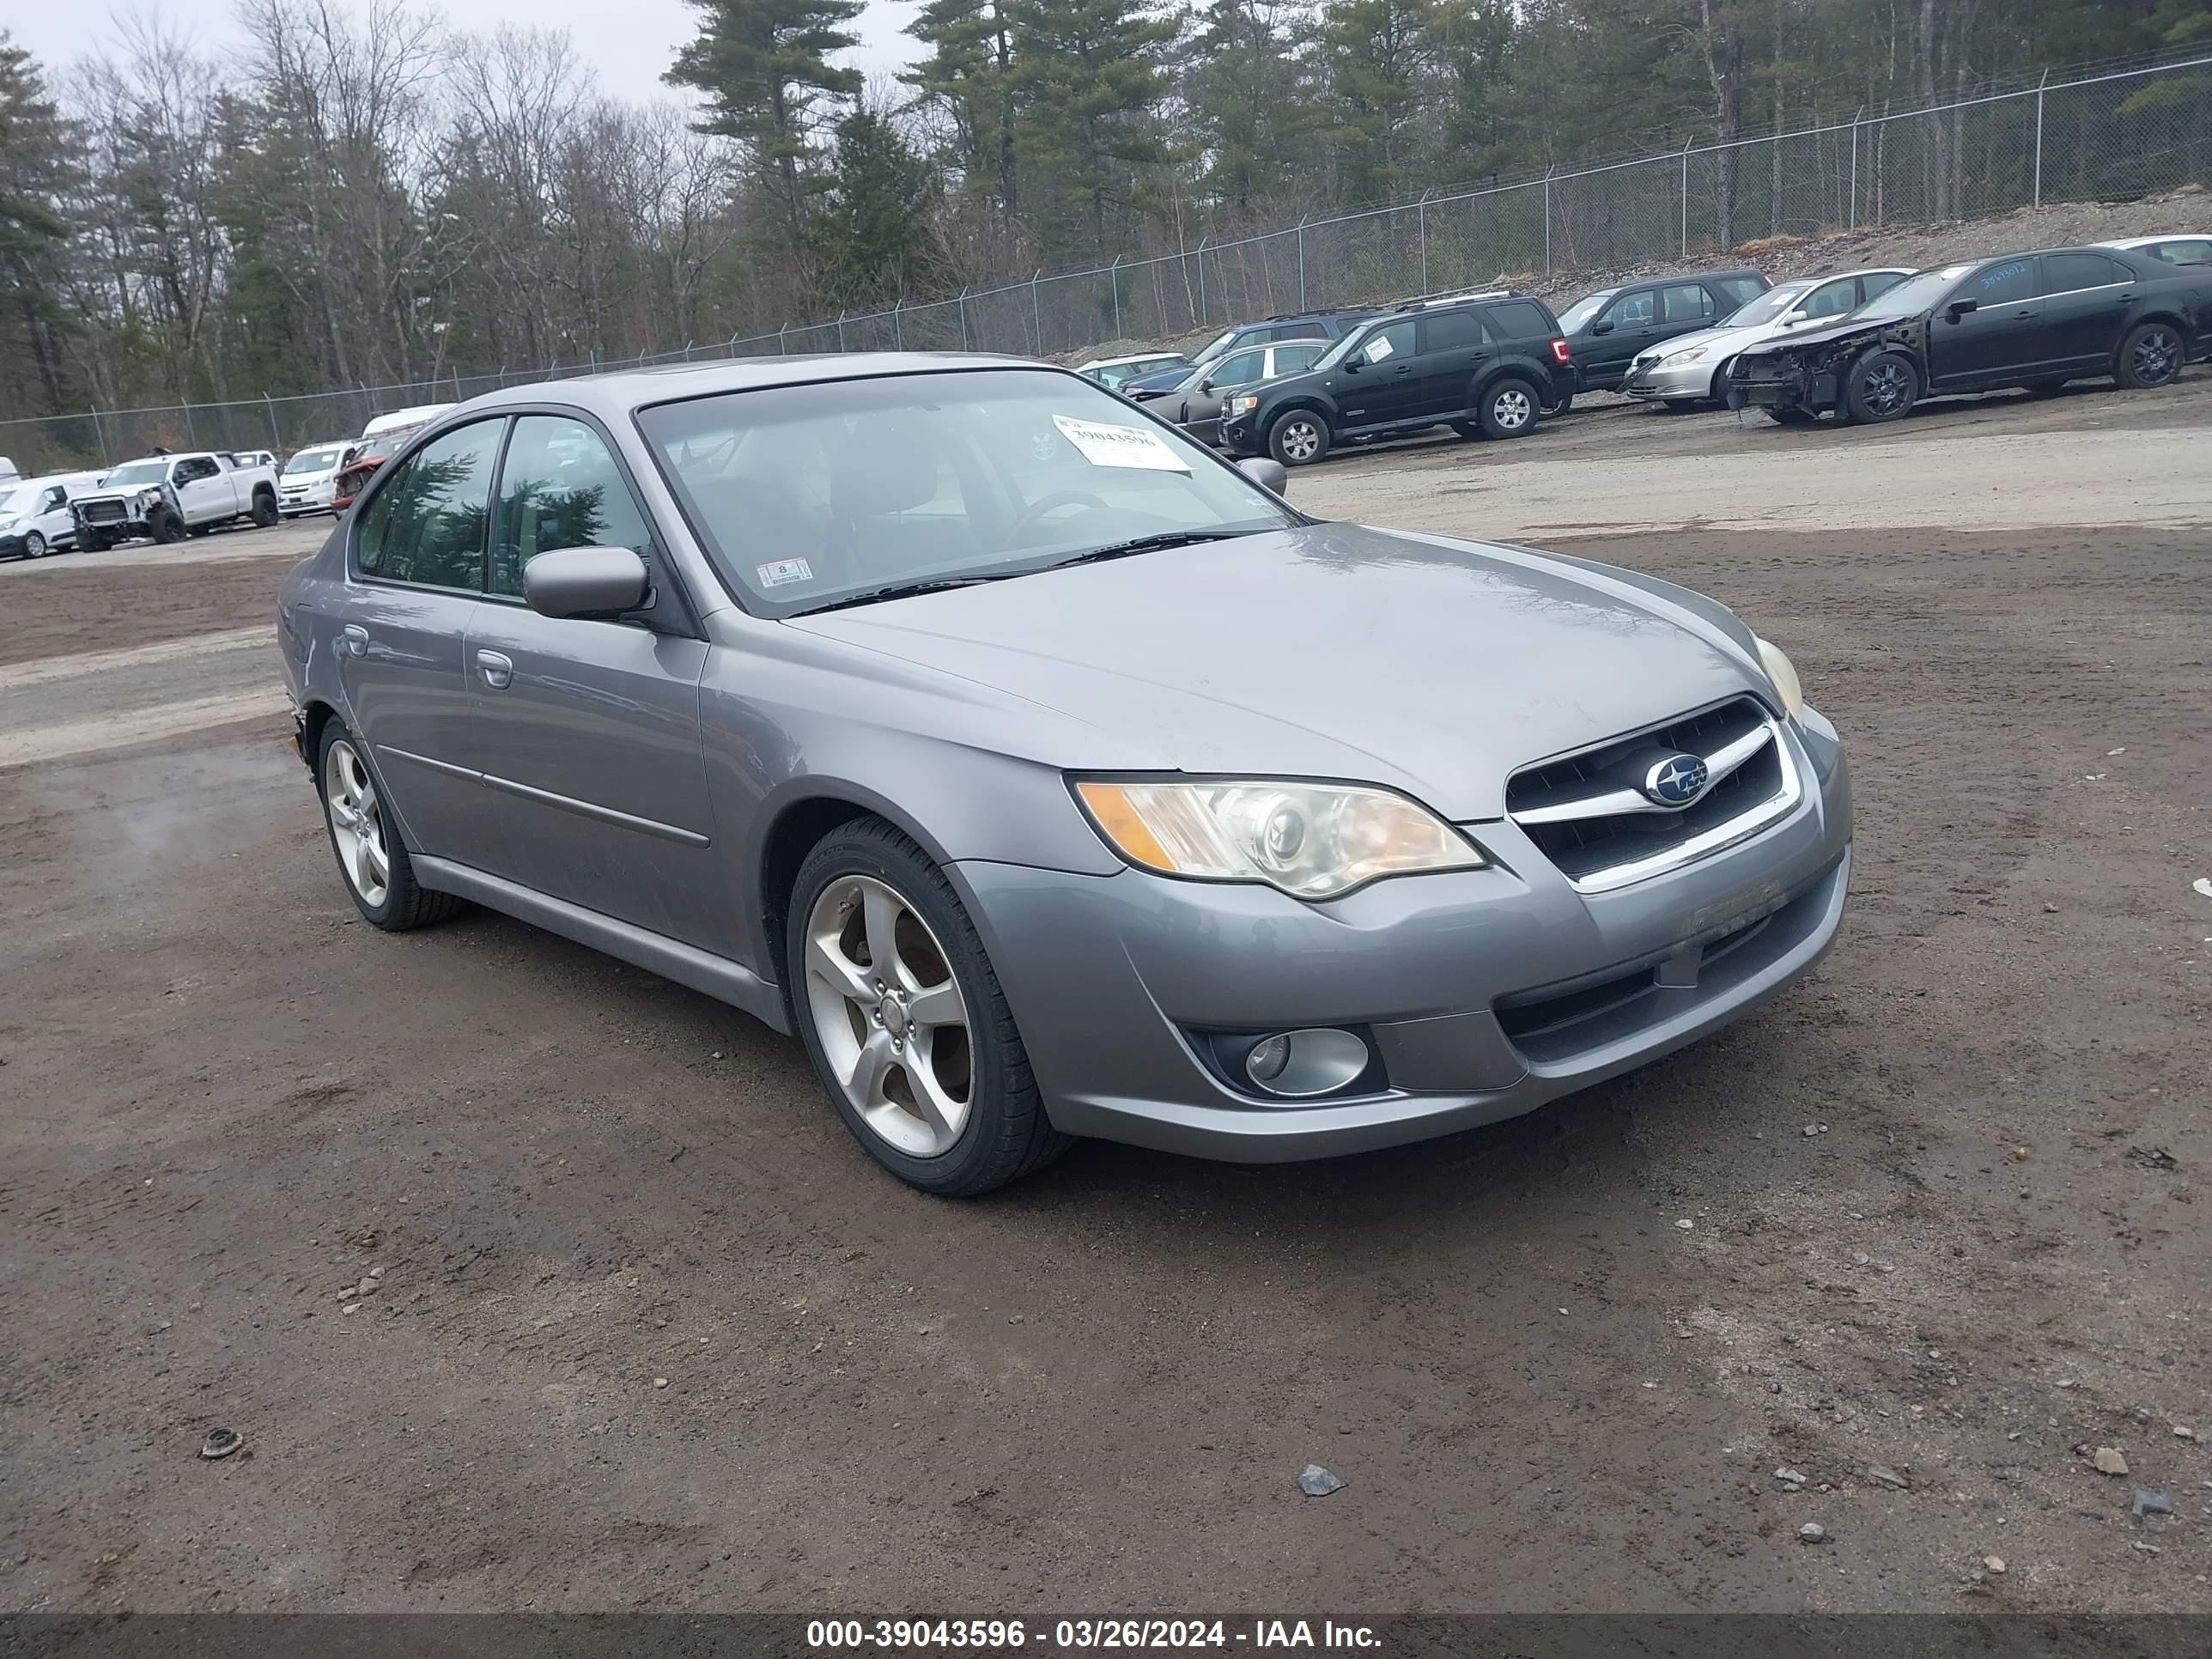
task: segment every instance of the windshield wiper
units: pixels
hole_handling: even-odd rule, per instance
[[[1223,540],[1261,532],[1252,530],[1186,530],[1155,533],[1108,544],[1056,562],[1048,568],[1056,568],[1180,546]]]
[[[793,616],[805,616],[932,592],[967,587],[998,580],[1028,573],[1022,571],[1007,572],[951,578],[934,579],[887,585],[851,594],[790,614]]]

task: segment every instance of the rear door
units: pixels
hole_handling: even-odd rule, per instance
[[[500,825],[503,874],[541,893],[712,951],[740,949],[732,899],[740,888],[715,843],[701,744],[699,684],[709,647],[686,623],[683,602],[660,566],[649,521],[600,431],[577,414],[519,414],[502,463],[495,506],[489,592],[467,629],[468,685],[491,812]],[[523,570],[532,556],[563,547],[627,546],[646,558],[657,589],[648,620],[601,621],[540,617],[521,600]]]
[[[1474,405],[1474,381],[1483,363],[1494,354],[1495,345],[1486,331],[1480,311],[1471,306],[1425,313],[1419,319],[1419,357],[1408,413],[1440,419],[1463,417]]]
[[[364,505],[351,553],[350,580],[344,614],[328,619],[350,728],[365,744],[411,850],[482,868],[496,868],[499,839],[488,805],[472,732],[464,655],[467,627],[481,600],[490,491],[497,451],[507,424],[503,418],[473,422],[442,434],[397,467]]]
[[[2047,363],[2055,369],[2107,372],[2135,313],[2135,304],[2144,290],[2134,271],[2101,253],[2082,250],[2041,255],[2045,337]]]
[[[2042,329],[2043,313],[2039,264],[2034,255],[1998,260],[1969,273],[1936,310],[1929,325],[1929,379],[1932,386],[1960,388],[1997,381],[2010,374],[2042,365],[2050,356]],[[1974,300],[1978,308],[1954,319],[1948,311],[1952,301]]]

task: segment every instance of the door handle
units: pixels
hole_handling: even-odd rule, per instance
[[[2014,314],[2014,319],[2030,319],[2036,314],[2033,307],[2016,311]]]
[[[349,654],[356,657],[366,656],[368,648],[369,638],[368,630],[358,623],[348,623],[342,629],[343,648]]]
[[[1404,376],[1413,373],[1413,366],[1409,364],[1397,366],[1392,372],[1395,376]]]
[[[495,690],[505,690],[511,682],[513,669],[511,659],[503,654],[490,650],[482,650],[476,653],[477,665],[487,685]]]

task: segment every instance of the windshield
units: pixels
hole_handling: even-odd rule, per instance
[[[1814,286],[1812,283],[1784,283],[1760,295],[1739,308],[1716,326],[1730,329],[1763,325],[1778,318]]]
[[[328,471],[336,465],[343,450],[338,447],[330,447],[299,452],[289,459],[283,471],[288,475]]]
[[[1864,304],[1853,315],[1857,318],[1903,318],[1925,311],[1936,304],[1972,267],[1956,265],[1937,270],[1924,272],[1905,280]]]
[[[1281,505],[1209,451],[1073,374],[1008,368],[830,381],[726,394],[645,409],[636,417],[665,476],[727,581],[771,614],[789,614],[902,584],[1027,574],[1139,537],[1252,533],[1298,522]]]
[[[0,520],[31,514],[45,487],[40,485],[24,485],[0,495]]]
[[[1619,290],[1607,289],[1592,294],[1578,301],[1559,316],[1561,333],[1570,335],[1578,332],[1595,318],[1599,311]]]
[[[1194,366],[1203,366],[1213,361],[1224,352],[1237,337],[1239,331],[1234,327],[1223,332],[1190,359]]]
[[[131,486],[158,483],[165,480],[169,465],[167,459],[156,458],[128,463],[108,474],[103,483],[103,488],[124,488]]]

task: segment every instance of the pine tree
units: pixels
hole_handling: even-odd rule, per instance
[[[943,284],[950,269],[933,225],[939,196],[937,179],[927,159],[915,150],[885,113],[863,106],[846,115],[836,125],[835,183],[813,229],[821,255],[817,283],[842,307],[902,301]]]
[[[950,118],[956,135],[956,161],[968,190],[989,195],[1001,227],[1013,222],[1019,204],[1012,24],[1002,0],[930,0],[905,32],[931,47],[931,52],[900,77]]]
[[[32,375],[50,410],[62,408],[61,312],[51,290],[50,265],[70,232],[53,204],[71,159],[72,143],[30,55],[0,33],[0,309],[11,337],[0,334],[9,360],[21,353],[28,358]],[[0,389],[15,379],[15,363],[0,358]]]
[[[820,181],[812,176],[813,141],[823,100],[857,96],[862,82],[858,71],[830,63],[830,55],[856,45],[858,37],[841,27],[863,12],[863,0],[693,0],[703,15],[699,37],[684,47],[665,80],[704,92],[711,101],[706,130],[749,144],[794,239],[807,214],[808,198]]]
[[[1310,140],[1317,119],[1303,68],[1293,54],[1293,38],[1304,15],[1276,0],[1214,0],[1190,49],[1188,98],[1203,153],[1200,186],[1216,203],[1243,217],[1252,215],[1256,204],[1281,199],[1310,168],[1313,152]]]
[[[1433,0],[1334,0],[1322,14],[1317,44],[1336,143],[1340,197],[1348,204],[1377,204],[1401,194],[1417,168],[1415,124],[1423,111],[1434,44]]]
[[[1145,10],[1138,0],[1011,0],[1018,151],[1036,178],[1085,224],[1088,251],[1102,255],[1113,246],[1126,210],[1142,204],[1147,170],[1160,170],[1169,159],[1156,111],[1166,88],[1159,58],[1176,31],[1173,21]]]

